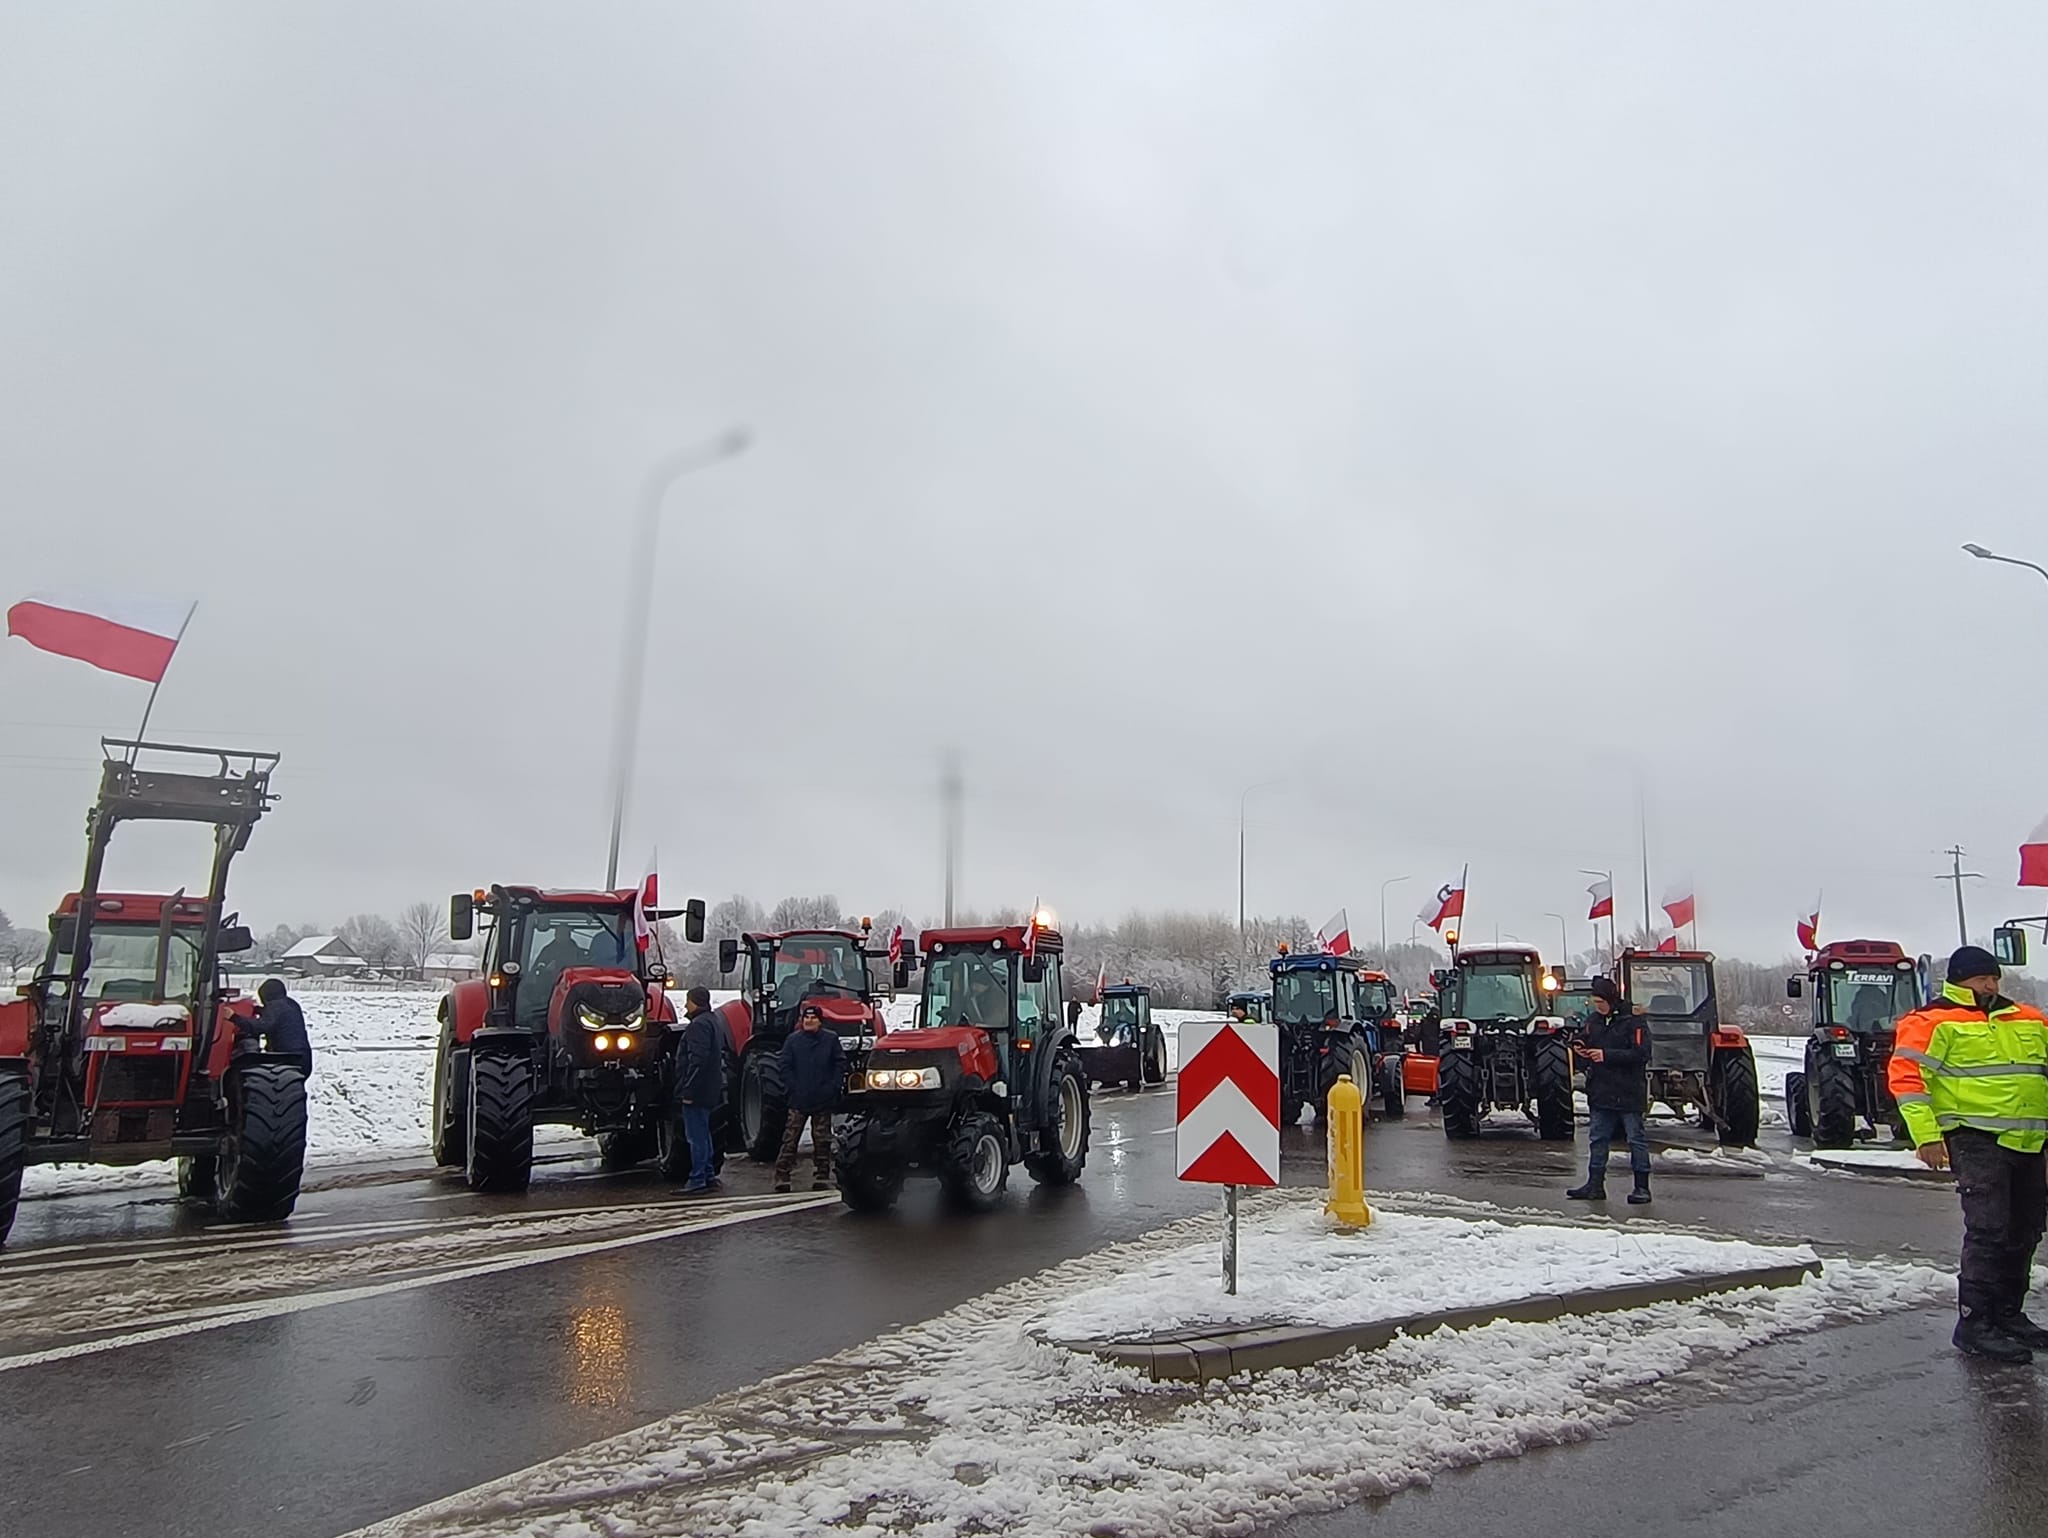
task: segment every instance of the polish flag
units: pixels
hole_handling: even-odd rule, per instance
[[[903,926],[899,921],[891,930],[887,944],[887,960],[892,970],[902,962],[904,942]]]
[[[1614,903],[1612,883],[1610,879],[1602,879],[1590,885],[1588,891],[1591,898],[1591,906],[1588,916],[1589,920],[1612,919],[1614,915]]]
[[[2044,820],[2020,847],[2020,871],[2017,886],[2048,886],[2048,818]]]
[[[1035,896],[1024,923],[1023,956],[1028,960],[1035,957],[1037,945],[1038,911],[1038,900]]]
[[[1349,955],[1353,949],[1346,910],[1340,908],[1317,933],[1318,944],[1325,953],[1342,956]]]
[[[1677,953],[1679,949],[1679,936],[1675,930],[1659,939],[1654,948],[1657,953]]]
[[[1093,1001],[1097,1006],[1102,1003],[1106,986],[1106,956],[1099,966]]]
[[[1419,915],[1433,930],[1440,930],[1446,922],[1463,917],[1465,906],[1465,889],[1463,885],[1453,886],[1446,883],[1431,901],[1425,903]]]
[[[80,660],[102,670],[156,684],[162,680],[184,630],[197,606],[193,602],[75,592],[33,592],[7,610],[7,634],[18,636],[39,649]]]
[[[1810,912],[1796,921],[1796,933],[1799,946],[1808,953],[1819,950],[1818,931],[1821,909],[1821,900],[1818,894]],[[2048,854],[2048,845],[2043,845],[2044,854]]]
[[[1688,877],[1667,887],[1665,896],[1659,904],[1668,916],[1674,930],[1682,929],[1694,922],[1696,907],[1692,879]]]
[[[636,946],[643,954],[649,949],[654,931],[652,913],[658,906],[658,850],[651,851],[647,869],[633,904],[633,924]]]

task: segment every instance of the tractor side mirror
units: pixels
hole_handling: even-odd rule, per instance
[[[451,898],[449,932],[452,941],[468,941],[474,935],[474,899],[471,893],[458,893]]]
[[[693,944],[701,943],[705,937],[706,907],[702,898],[692,898],[686,903],[684,917],[684,937],[687,942]]]
[[[1034,984],[1042,982],[1045,976],[1046,966],[1044,957],[1034,955],[1025,959],[1022,966],[1022,981]]]
[[[729,938],[718,941],[718,967],[721,975],[730,975],[736,967],[739,953],[739,941]]]
[[[1789,977],[1786,983],[1786,998],[1794,1000],[1800,999],[1803,995],[1803,986],[1802,979],[1798,977]]]
[[[216,945],[216,954],[225,955],[244,953],[254,948],[255,941],[250,929],[246,926],[236,925],[223,928],[219,933]]]
[[[1567,980],[1565,966],[1557,965],[1547,968],[1548,974],[1555,984],[1555,991],[1562,991]]]
[[[57,920],[53,927],[56,952],[67,955],[73,954],[77,938],[77,919],[68,915]]]
[[[1439,968],[1431,970],[1429,977],[1432,988],[1440,992],[1449,986],[1452,976],[1451,970]]]
[[[2005,925],[1993,930],[1993,955],[2002,967],[2024,967],[2027,963],[2027,941],[2025,931],[2015,925]]]

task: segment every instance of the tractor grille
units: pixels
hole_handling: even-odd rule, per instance
[[[574,985],[568,992],[563,1004],[572,1023],[577,1008],[588,1008],[597,1014],[613,1019],[622,1018],[644,1008],[646,1003],[645,987],[636,982],[585,982]]]
[[[100,1056],[96,1103],[102,1107],[143,1104],[166,1104],[175,1102],[183,1055],[178,1053],[134,1054],[109,1054]]]

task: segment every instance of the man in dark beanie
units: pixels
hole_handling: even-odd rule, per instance
[[[680,1194],[699,1195],[718,1189],[712,1118],[722,1105],[724,1093],[724,1066],[720,1035],[707,988],[691,987],[684,998],[685,1020],[675,1068],[675,1090],[681,1103],[683,1128],[692,1157],[691,1173]]]
[[[1613,980],[1602,977],[1592,982],[1592,1012],[1587,1019],[1582,1044],[1573,1050],[1586,1063],[1585,1090],[1590,1113],[1588,1179],[1566,1194],[1573,1200],[1605,1200],[1604,1178],[1612,1141],[1618,1133],[1626,1136],[1635,1183],[1627,1201],[1635,1206],[1650,1203],[1650,1158],[1646,1127],[1648,1045],[1645,1024]]]
[[[258,989],[259,1012],[253,1016],[238,1013],[234,1015],[238,1048],[245,1046],[290,1056],[296,1061],[303,1075],[309,1078],[312,1070],[312,1052],[305,1018],[297,1002],[290,997],[283,979],[273,977],[265,980]]]
[[[1887,1080],[1920,1160],[1931,1169],[1954,1169],[1965,1225],[1958,1286],[1959,1316],[1953,1343],[1966,1353],[2019,1364],[2031,1360],[2031,1348],[2048,1347],[2048,1333],[2024,1313],[2034,1252],[2048,1226],[2048,1177],[2042,1152],[2048,1144],[2048,1017],[1999,993],[2000,965],[1989,952],[1965,945],[1950,957],[1944,985],[1934,1000],[1898,1020]]]

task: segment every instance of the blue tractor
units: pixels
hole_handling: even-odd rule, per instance
[[[1396,1118],[1404,1113],[1403,1043],[1390,1006],[1385,979],[1367,972],[1354,957],[1325,954],[1292,955],[1285,949],[1268,963],[1272,981],[1270,1020],[1279,1030],[1282,1126],[1296,1125],[1304,1105],[1313,1106],[1318,1123],[1326,1119],[1328,1095],[1340,1076],[1349,1075],[1370,1106],[1377,1096],[1383,1115]]]

